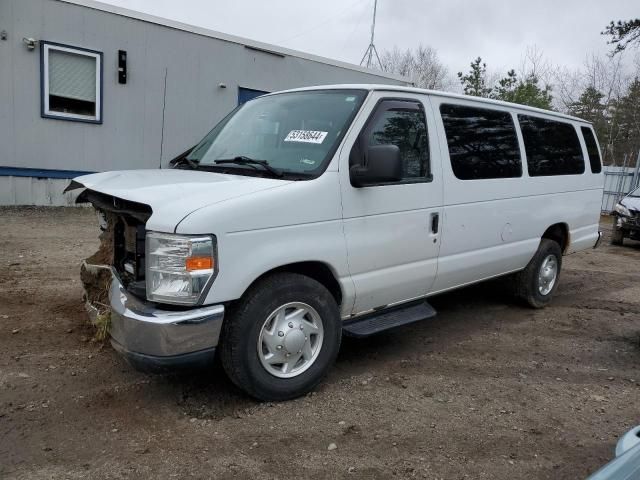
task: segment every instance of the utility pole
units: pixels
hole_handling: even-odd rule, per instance
[[[361,67],[364,63],[366,58],[366,67],[371,69],[373,61],[373,56],[374,54],[380,68],[383,68],[376,48],[374,43],[375,27],[376,16],[377,6],[377,0],[374,0],[373,20],[372,22],[370,43],[364,54],[360,63]]]

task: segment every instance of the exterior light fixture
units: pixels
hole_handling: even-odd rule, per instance
[[[36,46],[37,41],[35,39],[31,38],[23,38],[22,40],[23,42],[29,50],[34,50]]]

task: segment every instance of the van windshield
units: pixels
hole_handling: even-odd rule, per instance
[[[186,158],[207,169],[217,167],[250,174],[264,174],[265,170],[245,162],[229,163],[238,158],[262,161],[287,176],[310,178],[320,175],[326,167],[367,94],[366,90],[314,90],[270,95],[256,98],[239,107],[222,121],[192,150]]]

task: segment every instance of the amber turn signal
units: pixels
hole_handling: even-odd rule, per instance
[[[213,269],[213,259],[210,257],[189,257],[185,259],[185,267],[187,271],[204,270]]]

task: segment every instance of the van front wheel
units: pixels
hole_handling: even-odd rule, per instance
[[[549,304],[557,287],[562,263],[562,252],[558,243],[549,239],[543,238],[540,243],[539,248],[525,269],[517,274],[515,279],[517,296],[529,304],[532,308],[542,308]]]
[[[313,389],[323,378],[337,357],[342,331],[338,306],[333,296],[322,284],[304,275],[289,273],[278,273],[261,280],[247,292],[231,310],[231,316],[225,320],[221,341],[221,360],[226,373],[235,384],[250,395],[260,400],[273,401],[288,400],[302,395]]]

